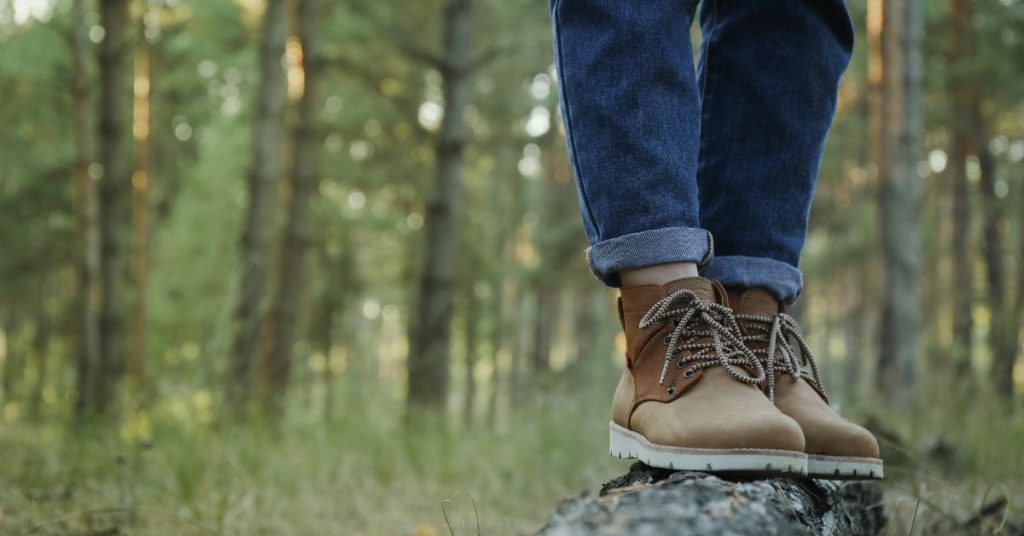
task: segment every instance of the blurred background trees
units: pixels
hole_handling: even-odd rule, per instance
[[[547,8],[543,0],[437,0],[399,3],[350,0],[0,0],[0,367],[0,418],[13,427],[92,428],[97,421],[112,424],[127,444],[152,436],[160,426],[216,428],[258,413],[283,423],[344,422],[367,434],[396,429],[409,410],[425,410],[447,419],[446,430],[488,433],[525,426],[524,418],[578,404],[603,415],[621,362],[622,343],[609,292],[590,275],[582,252],[585,245],[559,117]],[[838,114],[822,167],[804,260],[806,288],[798,309],[837,402],[854,415],[879,415],[886,426],[928,434],[921,416],[934,410],[939,423],[988,400],[1016,410],[1004,417],[1013,431],[1023,429],[1019,395],[1024,389],[1024,63],[1024,4],[1017,0],[856,0],[849,3],[859,36],[854,60],[842,84]],[[604,416],[585,420],[599,439]],[[881,406],[874,394],[899,406]]]

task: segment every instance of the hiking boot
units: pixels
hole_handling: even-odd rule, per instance
[[[868,430],[844,419],[831,408],[816,364],[796,321],[785,313],[785,305],[764,289],[756,288],[729,288],[729,299],[747,346],[757,357],[766,371],[767,377],[763,385],[765,393],[780,411],[795,420],[803,430],[808,458],[808,475],[813,477],[839,479],[880,479],[883,475],[883,463],[879,456],[879,447],[876,439]]]
[[[700,277],[690,277],[660,285],[646,285],[622,288],[618,311],[626,335],[627,365],[614,396],[610,426],[610,449],[612,456],[637,459],[651,466],[677,470],[801,475],[806,472],[803,435],[798,424],[775,408],[760,390],[766,376],[760,361],[742,344],[741,333],[726,302],[726,291],[719,283]]]

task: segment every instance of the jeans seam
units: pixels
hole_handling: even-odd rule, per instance
[[[715,87],[715,80],[711,80],[714,75],[711,69],[712,45],[719,28],[718,19],[717,0],[705,0],[711,2],[712,13],[711,30],[708,35],[704,37],[706,43],[704,53],[704,76],[701,82],[700,96],[701,114],[699,134],[698,159],[698,167],[695,179],[698,185],[698,208],[701,204],[700,199],[701,168],[706,150],[703,128],[710,120],[709,116],[707,102]],[[706,228],[702,219],[703,211],[699,210],[698,223],[702,228]]]
[[[718,21],[717,0],[711,0],[712,6],[712,30],[706,38],[707,42],[705,49],[705,75],[701,89],[701,117],[703,122],[706,116],[705,114],[706,108],[703,103],[708,94],[708,81],[711,76],[710,71],[711,46],[713,42],[713,38],[717,32],[718,28]],[[711,88],[714,89],[714,84],[711,84]]]
[[[573,166],[575,167],[575,177],[583,207],[583,212],[591,227],[596,232],[598,242],[601,238],[603,233],[592,211],[586,190],[585,183],[582,178],[582,169],[580,163],[573,133],[571,110],[569,106],[568,85],[568,80],[563,67],[563,49],[560,29],[561,25],[558,9],[563,0],[554,0],[552,11],[555,29],[554,33],[557,58],[557,67],[566,131],[566,137]]]
[[[708,243],[708,252],[700,262],[697,267],[702,267],[707,265],[711,262],[714,257],[714,241],[713,234],[705,229],[705,231]]]

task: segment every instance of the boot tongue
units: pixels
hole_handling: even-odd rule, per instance
[[[667,295],[683,289],[688,290],[692,292],[707,302],[716,303],[720,303],[716,296],[714,286],[711,280],[701,277],[688,277],[679,279],[666,283],[663,287]]]
[[[769,316],[773,316],[781,312],[780,302],[769,292],[760,288],[752,288],[746,290],[739,294],[734,305],[737,313],[750,315]]]

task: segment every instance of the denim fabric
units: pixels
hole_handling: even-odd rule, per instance
[[[708,233],[699,228],[699,211],[696,182],[700,116],[699,95],[689,32],[696,3],[676,0],[553,0],[552,7],[556,64],[558,68],[564,124],[586,232],[591,248],[588,253],[592,268],[602,280],[617,286],[619,270],[676,261],[706,262],[710,254]]]
[[[620,285],[617,271],[670,262],[694,262],[702,265],[702,273],[726,284],[766,287],[782,300],[793,301],[803,287],[798,261],[806,235],[808,215],[826,134],[833,118],[839,78],[849,62],[853,41],[852,25],[843,0],[706,0],[699,15],[703,37],[698,68],[694,66],[689,32],[698,0],[551,0],[555,51],[569,151],[590,249],[587,256],[594,274],[612,286]]]

